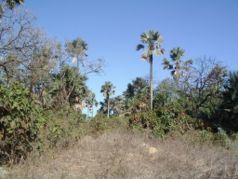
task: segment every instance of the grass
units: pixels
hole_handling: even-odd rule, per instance
[[[238,178],[238,157],[236,153],[214,145],[203,143],[194,143],[186,136],[179,136],[173,135],[162,140],[156,139],[145,133],[128,130],[124,128],[115,128],[110,130],[106,130],[98,135],[86,135],[79,140],[73,145],[65,149],[61,148],[59,149],[55,148],[40,156],[32,154],[27,160],[11,168],[5,178],[27,179],[34,178],[32,179],[41,178],[47,179],[54,178],[83,178],[126,178],[130,179],[135,178],[211,178]]]

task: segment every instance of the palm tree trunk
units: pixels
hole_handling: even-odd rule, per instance
[[[153,110],[153,57],[151,54],[149,58],[150,68],[150,109]]]
[[[107,110],[107,117],[108,119],[110,115],[109,113],[110,109],[109,111],[110,104],[108,103],[110,103],[109,98],[108,96]]]
[[[79,57],[77,57],[77,67],[79,73]]]

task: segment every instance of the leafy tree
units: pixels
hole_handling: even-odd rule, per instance
[[[184,50],[178,47],[179,48],[175,48],[170,51],[170,56],[171,60],[166,59],[166,57],[163,61],[164,69],[172,70],[171,71],[171,75],[173,76],[174,80],[178,81],[180,77],[182,70],[187,70],[192,63],[192,60],[190,60],[182,61],[181,58],[184,54]]]
[[[112,96],[115,92],[115,86],[110,82],[105,82],[104,86],[103,84],[101,88],[101,93],[103,93],[104,98],[105,96],[105,101],[107,104],[107,116],[109,119],[110,113],[110,100],[111,94]]]
[[[52,49],[45,47],[41,49],[37,49],[38,51],[33,54],[33,58],[30,62],[28,66],[28,70],[27,71],[29,80],[30,88],[30,92],[34,92],[39,94],[40,95],[41,95],[44,89],[45,82],[47,82],[49,78],[50,72],[54,67],[56,62],[56,58],[53,53],[53,49]]]
[[[218,116],[221,120],[221,123],[224,128],[230,133],[234,132],[238,132],[238,72],[231,72],[229,75],[229,77],[225,85],[225,90],[223,93],[223,101],[219,110]]]
[[[112,115],[117,116],[123,115],[123,114],[125,110],[125,101],[124,96],[118,96],[113,98],[112,98],[110,102],[111,105],[109,106],[111,106],[110,113],[112,113]]]
[[[88,49],[88,45],[85,41],[80,38],[78,38],[70,42],[67,42],[65,46],[66,46],[66,50],[68,53],[73,59],[73,61],[76,60],[77,64],[78,71],[79,69],[80,71],[79,67],[79,63],[83,63],[83,59],[86,55],[87,56],[86,52]]]
[[[227,71],[226,68],[222,66],[214,60],[205,58],[199,61],[189,70],[185,73],[181,77],[179,81],[179,90],[181,103],[190,115],[196,118],[208,119],[212,117],[213,113],[216,111],[221,102],[223,87],[224,82],[227,75]]]
[[[71,67],[67,65],[65,65],[61,70],[59,74],[53,75],[53,82],[49,88],[49,93],[54,98],[53,103],[55,107],[59,105],[59,107],[63,105],[68,104],[73,107],[76,104],[82,104],[83,101],[87,95],[87,90],[88,90],[85,84],[86,78],[86,77],[81,75],[75,67]]]
[[[142,58],[149,62],[150,66],[150,108],[152,111],[153,107],[153,55],[160,55],[164,53],[164,49],[161,48],[162,38],[159,32],[153,31],[149,31],[141,34],[141,43],[143,44],[138,44],[137,46],[137,50],[140,50],[146,48],[146,49],[142,55]]]
[[[128,85],[126,90],[123,94],[125,98],[125,108],[127,111],[128,112],[135,112],[145,110],[147,110],[149,105],[149,98],[148,91],[149,93],[148,83],[145,79],[137,77],[137,78],[130,83]]]
[[[179,94],[177,92],[178,89],[176,84],[173,80],[169,79],[165,79],[159,84],[155,91],[154,108],[156,110],[162,107],[167,106],[172,103],[176,103],[179,97]]]

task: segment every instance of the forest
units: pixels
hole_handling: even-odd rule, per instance
[[[48,151],[60,150],[62,148],[69,148],[86,136],[101,136],[107,131],[118,129],[137,133],[145,133],[154,140],[165,141],[170,137],[183,136],[190,136],[190,141],[202,145],[210,145],[215,148],[221,148],[227,151],[238,151],[238,71],[232,71],[214,58],[204,57],[198,60],[184,58],[187,50],[180,47],[166,49],[162,46],[167,37],[160,34],[159,29],[153,29],[143,32],[138,37],[138,42],[131,53],[139,53],[148,69],[149,78],[138,77],[131,81],[121,95],[114,95],[117,88],[112,81],[106,81],[102,84],[100,93],[104,96],[104,101],[97,101],[96,95],[87,85],[90,74],[99,75],[104,71],[104,60],[91,60],[87,58],[90,45],[84,39],[79,36],[63,43],[51,38],[44,32],[36,26],[34,17],[22,8],[23,0],[2,0],[0,6],[0,166],[11,166],[18,165],[27,160],[35,152],[39,157]],[[165,71],[170,72],[171,76],[162,80],[155,86],[154,65],[155,60],[159,62]],[[171,55],[167,56],[163,52],[167,52]]]

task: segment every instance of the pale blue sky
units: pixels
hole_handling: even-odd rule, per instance
[[[99,76],[94,75],[89,78],[88,84],[92,91],[96,93],[98,100],[102,100],[102,96],[100,92],[101,85],[106,81],[112,81],[116,88],[116,94],[119,94],[126,89],[127,84],[138,76],[144,77],[148,75],[149,69],[149,65],[140,59],[141,52],[138,52],[134,49],[139,42],[139,38],[141,33],[150,29],[159,31],[164,39],[163,47],[165,48],[166,52],[164,56],[155,58],[155,70],[154,75],[156,81],[161,80],[169,76],[169,72],[162,70],[161,59],[167,57],[171,48],[179,46],[185,49],[186,53],[184,59],[196,59],[204,56],[213,57],[220,61],[230,69],[234,70],[238,69],[238,60],[237,56],[238,48],[238,0],[66,0],[26,0],[25,7],[31,11],[37,18],[37,23],[48,35],[61,41],[71,40],[79,36],[85,40],[89,45],[89,58],[94,59],[101,58],[106,61],[106,66],[103,73]]]

